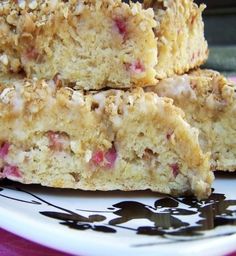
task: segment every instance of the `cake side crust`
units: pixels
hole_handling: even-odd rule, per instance
[[[155,91],[159,96],[165,96],[174,99],[174,104],[184,110],[187,121],[193,126],[198,128],[201,131],[199,137],[201,146],[205,152],[211,152],[211,165],[215,170],[232,171],[236,171],[236,128],[235,124],[236,116],[236,102],[235,85],[217,72],[212,70],[200,70],[200,69],[190,73],[189,75],[179,76],[164,80],[154,87],[150,88],[151,91]]]
[[[208,55],[207,43],[204,37],[204,31],[202,17],[203,6],[198,7],[192,0],[176,0],[153,1],[149,5],[137,3],[126,4],[119,0],[94,1],[96,0],[78,1],[73,0],[67,1],[57,0],[56,4],[52,1],[36,0],[34,6],[26,1],[21,2],[13,1],[12,3],[4,2],[0,4],[0,67],[0,71],[6,73],[12,72],[17,73],[24,71],[30,79],[34,77],[45,79],[53,79],[56,75],[67,84],[78,89],[97,90],[106,87],[116,88],[145,87],[156,83],[158,79],[162,79],[177,74],[183,74],[192,68],[197,67],[205,61]]]
[[[178,108],[174,107],[170,99],[158,97],[155,93],[145,92],[141,89],[135,89],[125,92],[121,90],[110,90],[85,94],[81,91],[75,91],[68,87],[57,88],[54,81],[34,81],[17,81],[11,87],[2,85],[1,89],[0,106],[1,113],[0,117],[1,165],[1,176],[25,183],[39,183],[47,186],[77,188],[88,190],[142,190],[146,189],[174,195],[193,193],[200,199],[208,196],[213,178],[209,165],[209,156],[201,151],[198,140],[198,130],[190,126],[183,118],[183,112]]]

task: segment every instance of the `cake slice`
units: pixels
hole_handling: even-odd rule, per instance
[[[0,72],[9,73],[25,72],[28,78],[48,79],[59,78],[67,85],[74,86],[78,89],[97,90],[106,87],[118,88],[129,87],[143,87],[151,84],[155,84],[157,79],[163,78],[175,74],[181,74],[190,69],[198,66],[206,60],[208,53],[207,43],[204,37],[202,17],[203,5],[199,7],[190,0],[178,0],[148,1],[143,4],[131,2],[127,4],[120,0],[73,0],[67,1],[59,0],[53,1],[37,0],[33,1],[21,0],[1,1],[0,6]]]
[[[211,162],[212,166],[215,170],[236,171],[236,89],[235,85],[217,72],[210,70],[197,70],[188,75],[178,76],[164,80],[156,86],[149,89],[149,90],[154,91],[159,95],[169,97],[174,100],[174,104],[184,110],[186,119],[192,126],[197,127],[200,131],[200,143],[204,152],[211,152]]]
[[[205,4],[198,7],[196,3],[192,0],[144,0],[143,2],[145,8],[153,8],[156,22],[157,20],[157,25],[154,29],[154,32],[157,39],[158,57],[158,63],[155,68],[157,73],[156,78],[161,79],[174,75],[172,74],[182,74],[193,68],[199,67],[208,58],[208,51],[207,42],[204,36],[204,24],[202,20],[202,13],[205,8]]]
[[[183,118],[183,111],[172,105],[172,100],[159,97],[155,93],[145,92],[140,88],[127,91],[117,90],[106,90],[99,92],[90,92],[76,91],[68,87],[58,88],[54,81],[20,80],[9,86],[1,85],[0,108],[0,137],[1,177],[10,179],[25,183],[37,183],[51,187],[72,188],[87,190],[143,190],[148,189],[173,195],[182,195],[186,193],[192,193],[198,198],[205,198],[210,194],[213,177],[209,163],[209,155],[202,153],[198,140],[198,130],[190,126]]]

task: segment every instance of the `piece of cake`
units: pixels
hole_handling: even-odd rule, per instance
[[[156,92],[161,96],[171,97],[174,101],[174,104],[184,110],[186,119],[192,126],[197,127],[200,131],[200,143],[204,152],[211,152],[211,165],[215,170],[236,171],[236,86],[231,82],[217,72],[210,70],[199,70],[191,72],[189,75],[178,76],[172,77],[174,78],[165,79],[156,86],[148,89]]]
[[[26,81],[20,80],[9,86],[0,85],[0,139],[1,177],[19,181],[23,183],[37,183],[48,186],[63,188],[74,188],[86,190],[142,190],[149,189],[160,192],[175,195],[192,193],[200,199],[206,197],[210,194],[213,177],[209,163],[209,154],[203,154],[199,145],[197,129],[191,127],[183,118],[183,111],[173,105],[170,99],[158,97],[154,92],[144,92],[142,88],[125,91],[111,89],[98,92],[90,92],[76,91],[68,87],[58,87],[54,81]]]
[[[158,63],[156,66],[157,78],[161,79],[176,74],[182,74],[193,68],[200,66],[208,57],[208,52],[207,43],[204,37],[204,24],[202,20],[202,12],[205,8],[205,4],[199,7],[191,0],[144,0],[144,7],[151,7],[153,8],[157,25],[154,29],[155,35],[157,39],[158,53]]]
[[[42,0],[13,0],[11,1],[1,1],[0,6],[0,72],[9,73],[25,72],[27,77],[47,79],[59,78],[64,81],[66,85],[76,86],[77,89],[96,90],[106,87],[118,88],[127,87],[144,87],[151,84],[155,84],[157,79],[166,77],[175,73],[181,74],[190,69],[198,66],[206,60],[208,53],[207,43],[204,37],[202,17],[203,5],[199,7],[190,0],[180,0],[144,1],[144,4],[131,2],[127,4],[119,0],[71,0],[67,1],[59,0],[48,1]]]

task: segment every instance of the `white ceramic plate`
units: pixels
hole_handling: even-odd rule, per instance
[[[206,201],[198,202],[191,198],[174,198],[150,192],[87,192],[68,190],[51,189],[38,186],[30,186],[0,181],[0,226],[5,229],[23,237],[58,250],[78,255],[89,256],[111,256],[127,255],[132,256],[146,255],[150,256],[155,255],[224,255],[236,250],[236,173],[217,177],[214,186],[214,194]]]

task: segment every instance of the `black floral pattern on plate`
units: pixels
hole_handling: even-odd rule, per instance
[[[236,200],[228,200],[224,194],[213,192],[211,196],[206,200],[198,201],[193,197],[179,197],[177,198],[169,196],[158,198],[153,205],[149,205],[136,201],[123,201],[114,204],[103,211],[90,210],[82,209],[73,211],[51,203],[31,192],[21,188],[15,186],[0,186],[0,196],[12,200],[16,200],[23,203],[39,205],[42,204],[52,207],[53,211],[40,211],[39,213],[44,216],[58,220],[60,224],[73,229],[82,230],[91,230],[99,232],[116,233],[120,229],[125,229],[138,235],[158,236],[167,239],[162,243],[167,243],[179,241],[185,241],[212,238],[212,237],[230,235],[236,233],[236,228],[221,234],[216,233],[207,237],[203,234],[207,231],[213,230],[220,226],[226,226],[236,227]],[[30,200],[25,200],[11,197],[3,193],[5,189],[15,190],[28,195],[33,198]],[[140,225],[136,227],[130,227],[129,222],[135,220],[144,220],[149,221],[150,225]],[[187,222],[185,217],[193,217],[197,220],[193,223]],[[151,244],[135,245],[136,246],[146,246]],[[86,212],[88,217],[81,213]],[[108,214],[114,216],[108,218]]]

